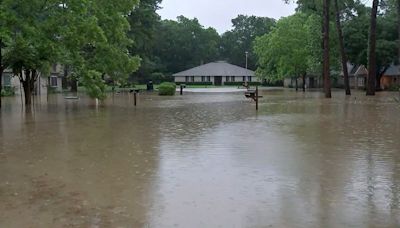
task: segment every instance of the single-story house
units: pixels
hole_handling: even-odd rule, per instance
[[[366,86],[366,80],[368,75],[368,71],[366,67],[363,65],[355,65],[347,62],[347,66],[349,75],[349,80],[350,88],[357,89],[364,89]],[[342,71],[338,80],[337,85],[341,87],[344,87],[344,76],[343,71]]]
[[[34,93],[37,94],[43,95],[47,94],[49,88],[56,92],[62,92],[63,67],[59,64],[54,64],[50,71],[50,75],[48,76],[41,75],[37,80],[35,84]],[[5,87],[12,88],[15,92],[15,94],[21,94],[22,84],[20,87],[20,82],[18,77],[14,75],[10,69],[6,69],[2,75],[2,88],[7,88]]]
[[[176,83],[207,83],[211,83],[214,85],[224,85],[228,82],[259,82],[259,79],[255,76],[255,72],[223,61],[218,61],[209,63],[180,72],[173,75]]]
[[[305,82],[306,88],[320,88],[322,85],[322,81],[319,77],[311,75],[307,75],[305,79]],[[296,78],[285,78],[284,81],[284,87],[289,88],[295,88],[296,86]],[[298,77],[297,80],[297,86],[298,88],[302,88],[303,84],[303,79],[300,77]]]
[[[381,87],[383,90],[388,89],[393,86],[400,86],[400,65],[391,65],[385,72],[381,78]]]

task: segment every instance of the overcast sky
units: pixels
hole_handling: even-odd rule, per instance
[[[198,18],[201,24],[207,27],[215,27],[220,34],[231,29],[231,20],[240,14],[270,17],[277,19],[281,17],[290,15],[294,13],[296,6],[295,4],[284,4],[284,0],[163,0],[161,5],[162,9],[158,11],[162,18],[163,19],[171,19],[175,20],[177,16],[183,15],[189,18]],[[371,0],[360,0],[364,3],[370,5]]]
[[[215,27],[220,34],[231,29],[231,20],[240,14],[270,17],[277,19],[283,16],[287,16],[293,14],[296,7],[295,3],[288,5],[283,3],[283,0],[163,0],[161,5],[162,9],[157,12],[161,15],[162,19],[176,19],[176,16],[183,15],[189,18],[198,18],[201,24],[207,27]]]

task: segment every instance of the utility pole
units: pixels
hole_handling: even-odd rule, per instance
[[[246,66],[245,66],[247,70],[248,68],[248,56],[249,52],[247,51],[245,52],[246,58]]]

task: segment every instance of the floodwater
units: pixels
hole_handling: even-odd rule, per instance
[[[32,112],[22,111],[18,97],[6,99],[0,118],[0,227],[197,227],[400,227],[400,106],[397,93],[380,93],[375,97],[366,97],[361,92],[347,98],[340,92],[335,92],[332,100],[323,99],[321,92],[296,93],[290,90],[264,90],[259,112],[255,112],[255,103],[244,98],[243,93],[187,93],[183,96],[167,97],[145,94],[139,96],[138,106],[134,108],[132,95],[119,94],[109,99],[97,109],[89,99],[65,100],[62,95],[40,98]]]

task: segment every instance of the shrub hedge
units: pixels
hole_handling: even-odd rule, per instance
[[[175,95],[176,89],[176,84],[168,82],[163,82],[165,83],[161,83],[158,87],[158,92],[160,96],[171,96]]]
[[[2,90],[0,96],[4,97],[13,96],[15,95],[15,89],[13,87],[5,86]]]

